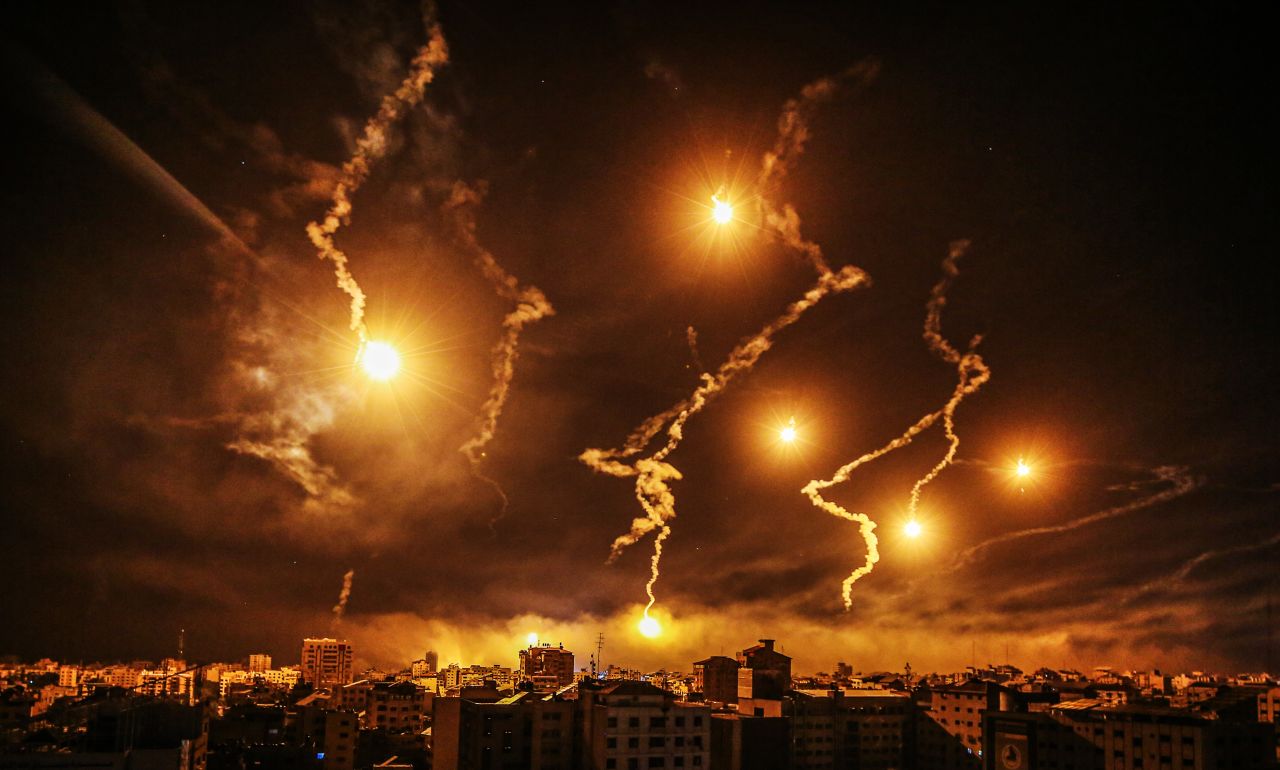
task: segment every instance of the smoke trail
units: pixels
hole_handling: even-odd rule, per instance
[[[694,326],[689,325],[686,330],[686,338],[690,351],[692,361],[700,373],[705,373],[706,369],[700,357],[698,345],[698,332]]]
[[[355,571],[354,569],[350,569],[344,574],[342,587],[337,602],[332,609],[333,617],[332,625],[335,629],[342,622],[351,593]]]
[[[622,449],[609,450],[587,449],[578,458],[595,471],[618,477],[635,477],[635,495],[646,515],[634,519],[628,532],[616,538],[611,547],[609,561],[616,559],[623,550],[656,529],[660,530],[651,562],[651,577],[645,587],[650,601],[645,610],[646,617],[654,602],[653,587],[658,577],[663,543],[670,534],[670,520],[676,516],[675,499],[668,482],[682,478],[680,472],[666,461],[666,457],[678,447],[683,437],[685,424],[726,388],[737,375],[751,370],[762,355],[771,348],[776,334],[800,319],[805,312],[829,294],[847,291],[870,284],[866,274],[851,264],[834,273],[826,272],[803,296],[755,335],[739,343],[715,374],[703,373],[701,384],[690,397],[645,422],[633,432]],[[642,450],[669,420],[666,443],[649,457],[639,459],[629,465],[620,460]]]
[[[965,353],[960,353],[941,335],[941,315],[946,303],[947,293],[959,273],[957,263],[968,248],[968,241],[956,241],[951,244],[948,254],[942,264],[942,278],[934,285],[927,303],[923,336],[930,350],[944,361],[955,365],[958,373],[957,385],[942,409],[922,417],[897,438],[839,468],[829,480],[811,480],[801,491],[817,507],[832,515],[857,523],[866,548],[865,561],[842,582],[842,597],[846,610],[852,608],[852,588],[854,583],[871,572],[879,561],[878,538],[875,532],[876,524],[866,513],[852,512],[820,495],[823,490],[845,482],[857,468],[895,450],[910,444],[915,437],[942,419],[949,446],[943,459],[912,487],[908,510],[914,515],[922,488],[929,483],[954,460],[960,441],[954,430],[954,413],[963,399],[981,387],[990,377],[990,370],[974,350],[981,340],[980,336],[973,336]]]
[[[776,231],[785,244],[804,255],[819,274],[830,271],[819,245],[800,236],[800,216],[790,203],[783,203],[780,210],[773,202],[772,193],[798,161],[810,136],[809,125],[819,106],[832,99],[845,81],[854,81],[859,87],[868,84],[878,75],[879,63],[869,59],[854,65],[836,76],[824,77],[805,86],[798,96],[785,102],[778,123],[778,135],[773,148],[765,153],[758,183],[761,219],[770,228]]]
[[[348,223],[352,209],[351,197],[368,177],[373,162],[383,157],[386,151],[388,128],[406,111],[421,101],[426,85],[433,80],[436,68],[448,62],[448,50],[439,25],[431,24],[428,43],[421,48],[411,63],[409,74],[397,89],[384,97],[376,114],[367,122],[362,135],[357,141],[355,154],[343,165],[341,176],[333,192],[331,205],[321,222],[312,222],[307,225],[307,234],[321,258],[333,262],[338,287],[350,297],[350,329],[358,335],[360,346],[357,359],[368,339],[364,316],[366,296],[349,269],[347,255],[335,245],[333,236],[342,225]]]
[[[941,315],[947,300],[947,293],[959,273],[957,262],[968,249],[969,241],[952,242],[947,258],[942,263],[943,277],[933,288],[928,302],[923,336],[930,350],[946,362],[954,364],[958,371],[957,386],[942,411],[944,430],[948,443],[948,449],[942,460],[914,484],[909,497],[908,512],[912,517],[916,513],[922,489],[954,461],[960,442],[954,428],[954,413],[965,397],[975,392],[990,379],[990,370],[976,350],[982,339],[981,335],[975,335],[970,341],[965,353],[961,354],[941,335]]]
[[[1152,483],[1167,484],[1168,488],[1156,493],[1123,505],[1109,508],[1057,525],[1030,528],[1001,534],[972,546],[960,553],[947,572],[953,572],[974,561],[977,556],[996,545],[1039,535],[1062,533],[1095,523],[1131,513],[1181,497],[1195,490],[1204,484],[1204,479],[1190,475],[1188,468],[1181,466],[1161,466],[1152,470],[1153,479],[1144,483],[1148,485]]]
[[[1225,557],[1254,552],[1280,545],[1280,532],[1265,540],[1226,548],[1208,550],[1186,561],[1175,571],[1161,578],[1145,583],[1123,599],[1124,603],[1130,603],[1145,594],[1161,589],[1171,588],[1187,579],[1195,569],[1207,562]]]
[[[635,477],[635,495],[646,516],[634,518],[629,531],[613,540],[608,561],[614,561],[624,549],[656,530],[650,577],[645,586],[649,601],[643,612],[646,619],[656,600],[653,589],[659,576],[664,543],[671,533],[670,521],[676,516],[675,499],[668,482],[681,479],[681,473],[665,459],[680,445],[686,423],[720,393],[739,374],[749,371],[772,345],[774,335],[799,320],[804,313],[828,295],[870,285],[870,278],[861,269],[849,264],[833,273],[818,244],[805,240],[800,233],[800,217],[792,205],[784,204],[781,214],[772,200],[773,188],[796,163],[809,136],[808,122],[819,105],[833,97],[842,81],[853,77],[864,83],[873,78],[879,66],[867,60],[832,78],[823,78],[803,88],[799,97],[786,102],[778,122],[779,135],[772,149],[764,154],[758,184],[762,218],[778,233],[786,245],[802,253],[818,275],[817,282],[779,316],[753,336],[740,342],[714,374],[701,372],[701,383],[690,396],[638,425],[619,449],[586,449],[578,459],[597,472],[622,478]],[[644,450],[666,428],[667,442],[650,456],[624,463]],[[696,355],[696,336],[691,327],[687,338]]]
[[[47,110],[52,122],[95,151],[179,210],[191,216],[219,236],[221,240],[247,255],[255,254],[227,224],[147,153],[106,118],[94,109],[61,79],[20,47],[10,44],[5,46],[5,60],[14,70],[25,70],[33,89],[33,94]]]
[[[525,326],[555,313],[554,308],[540,289],[531,285],[521,286],[516,278],[503,269],[492,254],[479,243],[476,234],[475,208],[482,200],[487,188],[483,183],[473,188],[459,181],[455,183],[443,209],[454,221],[457,241],[472,253],[485,278],[491,283],[498,296],[516,304],[502,320],[502,334],[492,351],[491,362],[493,382],[477,423],[476,435],[469,439],[459,449],[467,457],[474,475],[494,487],[502,501],[502,511],[507,508],[507,497],[497,482],[481,474],[479,468],[485,455],[484,448],[494,437],[498,419],[505,405],[515,372],[519,337]]]

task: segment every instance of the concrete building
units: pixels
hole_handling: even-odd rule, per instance
[[[1210,770],[1217,768],[1238,768],[1242,770],[1260,770],[1277,767],[1273,749],[1274,731],[1267,725],[1206,718],[1185,709],[1136,704],[1108,705],[1094,698],[1061,703],[1041,713],[986,712],[985,716],[985,767],[989,770],[1033,770],[1040,767],[1064,770]]]
[[[575,703],[547,695],[523,692],[503,699],[496,699],[496,693],[487,696],[482,687],[466,693],[469,697],[439,697],[434,702],[431,740],[434,770],[571,770],[578,766],[574,761]]]
[[[531,645],[519,653],[521,680],[532,682],[542,691],[551,691],[571,684],[575,681],[574,657],[572,652],[564,649],[562,645],[556,646],[548,645]]]
[[[327,688],[343,685],[351,682],[354,650],[350,642],[331,638],[308,638],[303,640],[300,666],[305,681],[318,688]]]
[[[1015,710],[1012,694],[1007,688],[993,682],[972,679],[959,684],[937,686],[929,691],[927,705],[919,719],[916,737],[918,762],[921,766],[941,770],[955,770],[981,767],[984,743],[983,728],[983,715],[988,712]]]
[[[735,659],[724,656],[713,656],[693,663],[694,691],[703,693],[705,701],[727,704],[737,703],[738,674],[739,664]]]
[[[600,687],[579,685],[578,711],[581,746],[580,767],[590,770],[640,770],[646,768],[710,768],[710,709],[707,705],[677,702],[672,694],[644,682],[618,681]]]
[[[248,672],[260,673],[272,669],[272,658],[269,654],[261,653],[248,655],[247,668]]]
[[[780,700],[791,687],[791,658],[774,649],[775,639],[761,639],[759,644],[745,649],[738,654],[737,661],[739,665],[738,678],[738,698]]]
[[[850,689],[846,690],[799,690],[791,692],[783,703],[784,715],[790,719],[791,745],[790,767],[799,770],[833,770],[837,768],[858,768],[862,770],[900,770],[915,767],[915,707],[912,698],[905,693],[878,689]]]
[[[730,713],[713,713],[711,717],[710,746],[710,766],[712,770],[772,770],[790,767],[791,737],[791,719],[787,717],[759,717]]]

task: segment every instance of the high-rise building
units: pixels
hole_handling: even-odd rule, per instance
[[[548,645],[532,645],[520,651],[520,670],[523,679],[534,683],[539,689],[548,690],[569,685],[574,682],[574,657],[572,652],[564,649],[563,645],[556,647]]]
[[[350,642],[331,638],[308,638],[303,640],[300,665],[305,681],[318,688],[324,688],[347,684],[352,681],[354,651]]]
[[[694,690],[703,693],[705,701],[728,704],[737,702],[738,673],[739,665],[735,659],[724,656],[713,656],[694,663]]]
[[[598,687],[583,684],[579,686],[578,708],[583,744],[578,766],[590,770],[630,770],[634,768],[709,768],[711,745],[710,706],[676,701],[672,694],[645,682],[617,681]]]
[[[495,690],[483,688],[467,688],[461,697],[436,698],[434,702],[432,736],[433,767],[437,770],[488,770],[492,768],[520,768],[524,770],[569,770],[581,766],[574,761],[575,711],[573,701],[559,699],[553,695],[521,692],[500,700]]]
[[[248,671],[254,673],[262,673],[272,668],[272,658],[269,654],[261,653],[257,653],[248,655]]]
[[[428,650],[423,659],[429,671],[434,673],[439,671],[439,661],[437,652],[433,650]]]

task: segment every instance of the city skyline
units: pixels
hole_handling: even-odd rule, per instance
[[[425,21],[417,4],[340,4],[101,6],[68,17],[28,8],[6,40],[6,95],[18,134],[3,201],[13,260],[2,317],[9,330],[0,434],[4,520],[0,654],[68,659],[168,657],[182,629],[189,658],[213,661],[253,649],[283,659],[302,636],[349,638],[367,665],[389,665],[431,650],[459,663],[510,659],[530,635],[573,649],[582,667],[603,633],[606,656],[649,671],[729,651],[744,638],[773,637],[797,650],[797,671],[847,661],[865,670],[994,664],[1272,672],[1280,529],[1269,290],[1276,269],[1267,252],[1263,128],[1252,113],[1262,48],[1257,25],[1207,12],[939,11],[926,15],[862,6],[707,5],[678,11],[624,2],[585,10],[444,4]],[[948,468],[942,421],[830,487],[815,485],[939,411],[957,387],[957,367],[927,334],[929,317],[958,351],[978,350],[990,371],[953,414],[958,451]],[[623,443],[650,417],[675,409],[641,451]],[[875,521],[876,543],[857,524],[814,506],[822,498]],[[622,447],[612,469],[589,449]]]

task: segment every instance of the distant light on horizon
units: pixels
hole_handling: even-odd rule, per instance
[[[380,382],[388,381],[399,372],[401,365],[401,360],[398,352],[388,343],[380,341],[372,341],[365,344],[359,356],[359,364],[370,378]]]
[[[534,646],[538,643],[539,637],[536,632],[531,632],[527,635],[526,640],[529,646]]]

